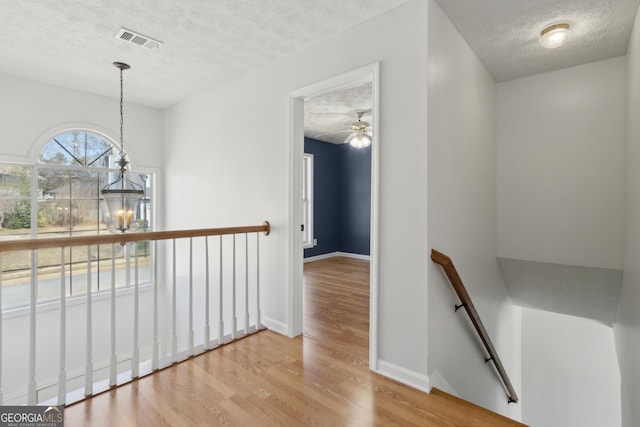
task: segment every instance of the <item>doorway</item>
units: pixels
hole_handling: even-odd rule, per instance
[[[300,224],[303,224],[304,210],[300,196],[303,192],[304,114],[304,106],[305,100],[327,93],[370,83],[371,91],[371,103],[370,122],[373,129],[371,149],[371,166],[370,240],[369,285],[369,365],[371,369],[377,369],[377,333],[378,249],[379,157],[380,153],[379,146],[379,64],[374,64],[298,89],[290,94],[290,177],[289,187],[290,221],[289,255],[288,259],[289,269],[289,323],[288,335],[292,337],[303,333],[303,247]]]

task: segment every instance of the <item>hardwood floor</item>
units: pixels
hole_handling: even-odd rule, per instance
[[[492,427],[522,425],[500,417],[488,418],[487,411],[470,409],[445,395],[426,394],[374,373],[368,369],[368,327],[369,295],[368,262],[344,258],[334,258],[305,264],[305,336],[290,339],[269,331],[263,331],[126,385],[65,408],[65,426],[379,426],[398,425],[403,426]]]

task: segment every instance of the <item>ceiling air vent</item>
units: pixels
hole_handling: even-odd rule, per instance
[[[163,42],[154,39],[133,31],[123,28],[121,28],[115,37],[124,41],[130,43],[152,50],[157,49]]]

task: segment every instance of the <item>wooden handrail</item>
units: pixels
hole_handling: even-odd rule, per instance
[[[46,238],[4,241],[0,241],[0,253],[11,251],[81,246],[144,241],[164,240],[194,237],[262,232],[268,236],[270,232],[270,223],[266,221],[261,225],[235,227],[200,229],[161,231],[137,233],[124,233],[69,237],[57,238]]]
[[[499,375],[507,390],[508,398],[508,403],[518,403],[518,397],[498,355],[480,318],[460,277],[450,257],[432,248],[431,259],[442,267],[458,296],[462,304],[455,307],[456,311],[460,308],[464,307],[489,355],[484,362],[493,361]]]

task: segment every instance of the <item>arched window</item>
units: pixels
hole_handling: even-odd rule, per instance
[[[55,135],[44,146],[39,154],[37,165],[0,164],[0,239],[15,239],[25,235],[33,237],[57,237],[109,233],[107,225],[108,211],[99,191],[116,177],[118,148],[105,136],[89,130],[75,129]],[[139,257],[141,281],[151,280],[151,270],[143,268],[149,259],[149,249],[146,243],[140,243],[137,248],[107,245],[102,247],[67,249],[65,256],[69,278],[67,295],[85,294],[87,263],[91,260],[95,278],[91,281],[94,292],[108,288],[111,272],[106,263],[110,264],[112,256],[116,258],[117,266],[116,275],[126,274],[132,250],[137,249]],[[46,268],[60,263],[60,249],[38,250],[37,260],[39,281],[38,297],[40,301],[59,297],[59,290],[46,286]],[[135,217],[141,233],[151,228],[151,193],[152,177],[150,173],[139,171],[131,174],[146,190]],[[18,284],[21,280],[26,284],[31,273],[31,256],[27,251],[3,258],[2,272],[12,272],[12,279]],[[18,292],[15,301],[4,301],[4,306],[19,305],[28,301],[28,292],[24,292],[24,302]],[[117,281],[126,285],[128,281]]]
[[[87,130],[71,130],[55,136],[48,141],[40,152],[37,170],[38,206],[38,220],[37,234],[73,234],[93,232],[105,232],[108,228],[106,222],[108,210],[100,194],[101,189],[115,178],[116,161],[114,155],[117,151],[107,139],[101,135]],[[150,217],[148,197],[144,197],[135,218],[142,230],[148,229]],[[130,176],[139,182],[147,195],[150,183],[149,175],[145,173],[134,173]]]
[[[109,167],[108,161],[108,157],[113,150],[112,145],[103,137],[97,134],[83,130],[77,130],[75,131],[69,131],[53,137],[43,148],[40,153],[39,159],[39,163],[44,164],[52,164],[78,166],[87,167]]]

